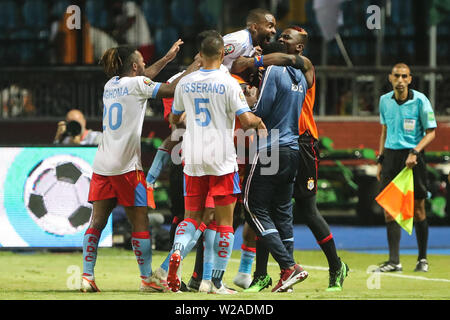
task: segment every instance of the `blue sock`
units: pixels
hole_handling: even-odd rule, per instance
[[[162,149],[158,149],[154,159],[150,168],[147,174],[146,181],[149,183],[153,184],[157,180],[161,173],[161,172],[171,157],[169,152],[167,151],[169,150]]]
[[[183,253],[182,254],[183,258],[187,256],[187,254],[191,252],[192,249],[196,244],[201,235],[204,231],[206,229],[206,225],[202,222],[195,232],[192,239],[184,249]]]
[[[191,218],[187,218],[180,222],[177,227],[175,233],[174,243],[172,248],[172,252],[179,250],[182,258],[186,248],[189,243],[192,239],[197,229],[197,222]]]
[[[215,239],[214,244],[214,263],[212,275],[212,280],[217,288],[221,287],[222,278],[227,266],[229,260],[231,256],[234,242],[234,229],[230,226],[220,225],[222,226],[217,226],[217,230]]]
[[[96,262],[98,245],[99,239],[100,239],[101,231],[93,228],[90,228],[86,230],[83,240],[83,276],[94,277],[94,270]]]
[[[163,262],[160,267],[167,272],[169,267],[169,263],[172,252],[172,250],[170,250],[166,258]]]
[[[204,232],[204,250],[203,269],[203,273],[202,280],[212,280],[212,271],[214,263],[214,243],[216,235],[216,226],[213,220],[208,226],[208,227]]]
[[[248,247],[243,244],[242,243],[241,250],[241,258],[240,262],[239,269],[238,271],[242,273],[251,274],[252,266],[254,260],[256,255],[256,248],[252,248]]]
[[[148,278],[152,273],[151,267],[152,257],[152,249],[151,244],[150,235],[148,231],[142,232],[132,232],[132,239],[131,239],[133,250],[135,254],[138,265],[140,272],[141,278]]]

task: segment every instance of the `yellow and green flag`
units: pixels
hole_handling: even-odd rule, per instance
[[[411,235],[413,227],[414,205],[414,186],[412,169],[405,167],[375,199],[397,222],[397,223]]]

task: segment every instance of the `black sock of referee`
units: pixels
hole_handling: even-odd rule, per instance
[[[387,236],[389,248],[389,261],[395,264],[399,264],[400,262],[399,253],[400,255],[400,247],[401,231],[400,227],[396,221],[391,221],[386,223],[387,229]]]
[[[258,237],[256,240],[256,258],[255,256],[256,263],[254,275],[254,278],[267,275],[267,267],[269,255],[269,251],[262,240]]]
[[[427,258],[427,252],[428,230],[428,224],[427,219],[423,219],[425,220],[419,222],[415,222],[415,229],[418,246],[418,260],[425,259]]]
[[[306,225],[308,226],[325,255],[328,262],[330,271],[338,271],[341,267],[341,261],[337,254],[337,252],[334,240],[329,228],[328,224],[318,211],[316,200],[316,196],[310,196],[312,197],[296,198],[297,210],[296,214],[297,214],[305,218]]]

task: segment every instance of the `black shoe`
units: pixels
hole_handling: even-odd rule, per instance
[[[414,272],[428,272],[428,263],[426,259],[419,259],[421,260],[417,261],[416,268],[415,266]]]
[[[187,287],[188,291],[193,292],[198,292],[200,287],[201,279],[197,279],[193,277],[191,277],[187,285]]]
[[[182,280],[181,285],[179,290],[182,292],[189,292],[189,290],[184,282]]]
[[[401,263],[397,264],[396,264],[392,262],[389,261],[382,263],[378,268],[373,271],[374,272],[400,272],[402,271],[402,267]]]

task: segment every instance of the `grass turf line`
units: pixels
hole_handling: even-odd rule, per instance
[[[52,253],[38,252],[26,254],[0,251],[0,300],[49,300],[97,300],[216,300],[303,300],[308,299],[317,300],[324,299],[328,300],[391,299],[450,299],[450,273],[448,267],[450,263],[450,256],[436,255],[429,255],[430,270],[427,274],[413,272],[417,256],[401,255],[403,273],[381,274],[379,278],[374,278],[373,274],[367,272],[369,267],[386,260],[386,255],[368,254],[340,251],[339,255],[349,266],[351,270],[344,283],[344,290],[340,292],[325,292],[328,282],[327,260],[321,251],[295,251],[295,258],[309,273],[309,278],[294,287],[294,293],[271,293],[271,287],[255,294],[241,292],[231,296],[201,294],[197,293],[142,293],[138,291],[140,281],[138,268],[132,251],[115,248],[100,248],[96,268],[96,283],[103,292],[92,294],[83,294],[76,290],[68,288],[76,284],[78,277],[78,271],[82,271],[82,252],[66,253]],[[242,291],[233,284],[232,280],[239,268],[240,251],[234,250],[223,280],[230,286]],[[183,262],[182,272],[184,282],[188,281],[193,270],[195,251],[192,251]],[[268,269],[275,285],[279,278],[279,269],[274,260],[270,257]],[[154,251],[152,266],[153,270],[157,268],[166,256],[165,252]],[[379,287],[370,290],[368,287]]]

